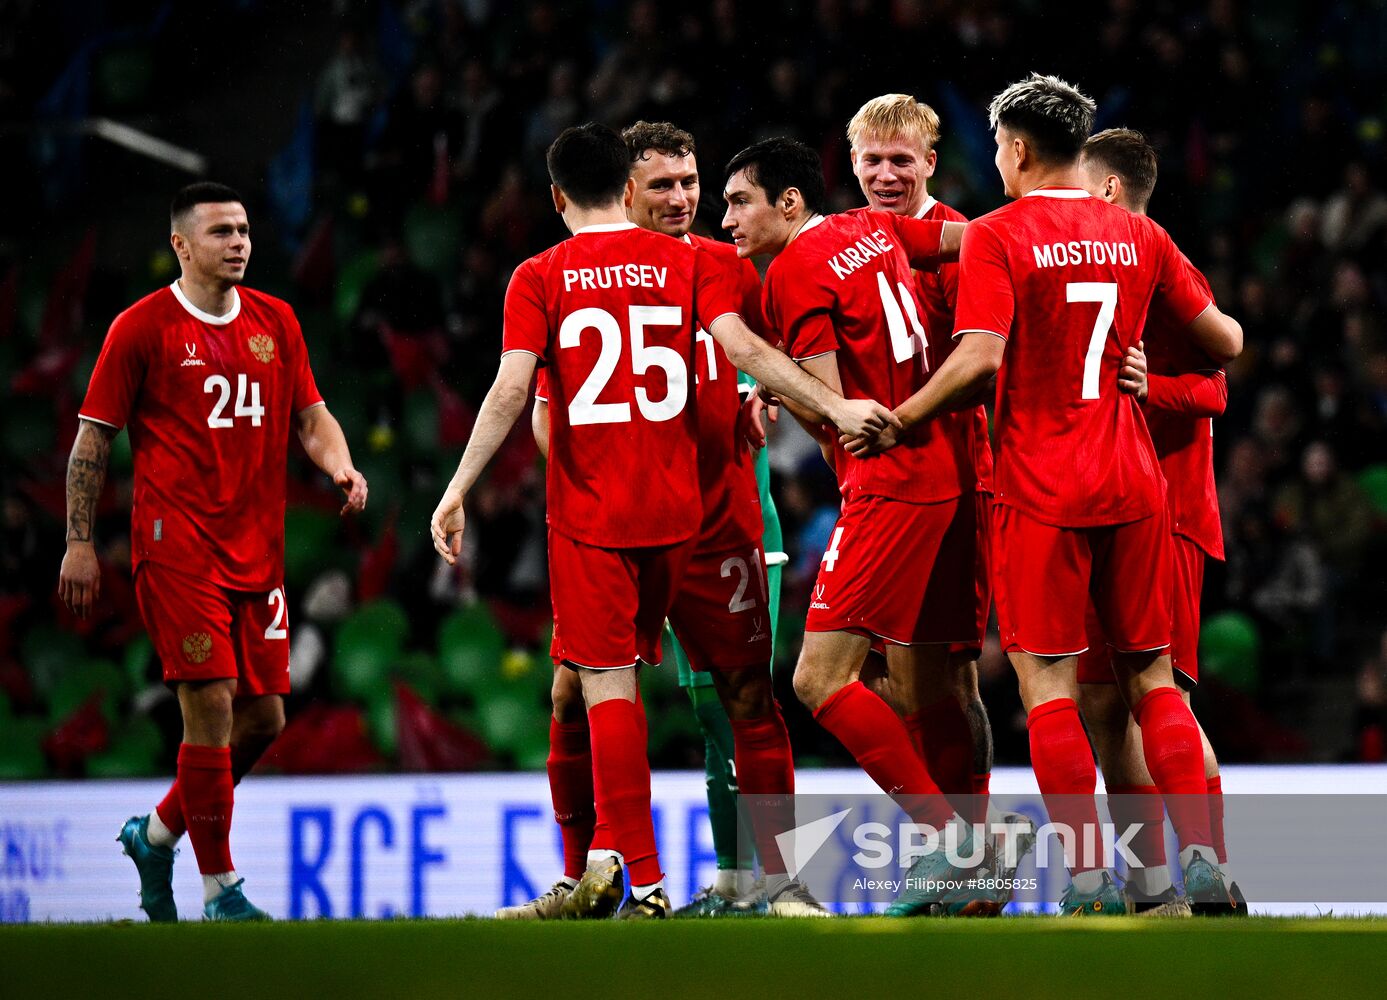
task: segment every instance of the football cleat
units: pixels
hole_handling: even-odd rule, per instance
[[[775,917],[800,918],[821,918],[834,916],[810,892],[804,884],[796,879],[786,880],[772,891],[768,885],[767,898],[769,915]]]
[[[758,877],[749,890],[735,901],[728,912],[729,916],[752,917],[759,917],[768,916],[770,912],[770,902],[767,894],[766,877],[763,875]]]
[[[563,903],[574,890],[566,881],[559,880],[547,892],[536,898],[524,903],[501,908],[495,911],[495,919],[530,920],[559,919],[560,909]]]
[[[149,815],[128,818],[116,838],[123,848],[123,853],[131,858],[135,865],[140,879],[140,908],[144,910],[151,922],[174,922],[178,920],[172,885],[172,869],[176,852],[171,849],[151,844],[148,839]]]
[[[637,900],[632,896],[627,896],[617,915],[618,920],[628,920],[663,919],[670,917],[671,909],[667,895],[662,888],[656,888],[643,899]]]
[[[981,878],[994,876],[988,851],[980,864],[971,868],[958,867],[951,863],[943,849],[937,849],[915,861],[907,873],[904,892],[885,909],[885,916],[904,917],[927,915],[941,915],[945,913],[944,898],[952,893],[946,886],[951,882],[966,882],[971,878],[975,883]],[[975,851],[972,829],[965,826],[962,839],[958,845],[957,854],[970,857]]]
[[[1193,913],[1198,916],[1220,916],[1239,917],[1248,916],[1247,902],[1240,888],[1235,881],[1227,885],[1225,900],[1216,899],[1207,901],[1200,900],[1191,902]]]
[[[1037,841],[1036,828],[1034,822],[1024,814],[1015,812],[1002,813],[1001,820],[1008,828],[1008,833],[992,835],[992,847],[996,861],[994,866],[997,876],[1007,888],[1000,890],[1000,897],[1004,905],[1012,900],[1017,872],[1021,863],[1034,849]],[[1014,841],[1013,851],[1015,864],[1007,865],[1006,848],[1008,838]]]
[[[624,887],[620,862],[614,855],[600,861],[590,861],[587,869],[575,888],[560,904],[559,915],[561,919],[606,919],[616,912],[622,900]]]
[[[1192,916],[1191,905],[1187,897],[1178,894],[1173,885],[1156,896],[1150,897],[1137,894],[1129,883],[1124,893],[1124,901],[1128,912],[1137,916],[1156,918],[1184,918]]]
[[[1059,915],[1067,917],[1091,915],[1100,916],[1121,916],[1127,912],[1123,897],[1108,872],[1104,871],[1102,875],[1102,885],[1092,894],[1080,894],[1072,883],[1066,890],[1060,902]]]
[[[1208,905],[1217,907],[1222,906],[1231,906],[1232,900],[1228,889],[1218,868],[1205,859],[1199,851],[1195,850],[1184,870],[1184,884],[1185,894],[1193,909]]]
[[[680,918],[692,918],[715,917],[728,915],[736,901],[733,897],[727,896],[711,887],[703,887],[688,904],[673,912],[672,916]]]
[[[204,905],[204,920],[220,922],[247,922],[268,921],[272,919],[268,913],[253,905],[245,896],[242,887],[245,879],[240,879],[235,882],[222,888],[219,894]]]

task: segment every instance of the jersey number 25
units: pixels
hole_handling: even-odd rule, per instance
[[[584,331],[596,330],[600,338],[600,351],[596,364],[571,401],[568,410],[570,426],[631,422],[631,402],[597,402],[615,372],[622,355],[623,337],[618,319],[605,309],[588,307],[577,310],[566,317],[559,328],[558,343],[561,349],[577,347]],[[668,421],[684,411],[688,396],[688,370],[684,357],[672,348],[644,343],[647,326],[682,326],[682,307],[633,305],[629,308],[630,354],[633,375],[642,375],[652,367],[662,369],[666,373],[667,393],[662,399],[652,400],[643,386],[634,387],[635,402],[642,416],[652,422]]]

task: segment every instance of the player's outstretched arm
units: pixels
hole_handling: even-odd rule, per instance
[[[365,509],[369,488],[365,477],[354,468],[347,443],[339,423],[324,405],[316,405],[301,411],[296,417],[296,430],[306,453],[319,469],[329,476],[344,493],[345,501],[340,514],[358,513]]]
[[[872,400],[847,400],[801,369],[797,364],[755,335],[737,315],[729,313],[715,319],[709,326],[709,332],[723,348],[732,364],[752,377],[783,399],[790,399],[808,408],[824,414],[845,434],[871,436],[888,427],[899,426],[898,420],[887,408]]]
[[[87,618],[99,593],[99,566],[95,552],[93,532],[96,506],[104,485],[112,442],[117,430],[110,426],[82,418],[70,455],[66,479],[67,545],[60,571],[59,594],[65,605],[79,618]]]
[[[1227,364],[1239,356],[1243,347],[1243,331],[1241,325],[1234,319],[1221,311],[1213,302],[1191,322],[1187,330],[1195,343],[1219,365]]]
[[[452,566],[461,551],[462,533],[465,521],[464,504],[467,495],[499,448],[525,408],[537,360],[536,356],[521,350],[503,354],[496,378],[483,403],[459,466],[431,518],[430,529],[435,550]]]
[[[895,412],[900,421],[903,433],[919,423],[973,401],[979,391],[996,373],[1001,365],[1006,345],[1005,339],[983,332],[969,332],[964,334],[955,350],[924,386],[898,407]],[[898,433],[891,428],[874,438],[861,435],[844,435],[841,442],[850,453],[858,457],[882,452],[897,443]]]

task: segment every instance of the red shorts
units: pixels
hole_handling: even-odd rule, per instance
[[[562,632],[554,630],[562,661],[573,666],[597,669],[632,667],[638,659],[656,666],[662,659],[662,629],[693,548],[694,539],[672,546],[613,549],[594,547],[577,541],[551,528],[548,533],[552,606],[556,622],[562,623]]]
[[[1166,511],[1129,524],[1088,528],[1063,528],[1040,523],[1006,504],[994,506],[995,588],[1003,651],[1022,651],[1044,656],[1074,656],[1089,647],[1084,612],[1091,598],[1109,645],[1121,651],[1148,651],[1170,646],[1171,544]]]
[[[1188,690],[1198,683],[1198,645],[1200,629],[1200,610],[1205,558],[1205,554],[1199,546],[1184,536],[1173,535],[1173,587],[1171,603],[1172,616],[1170,652],[1177,682]],[[1080,656],[1077,675],[1080,683],[1111,683],[1115,681],[1107,641],[1091,603],[1087,618],[1089,649]]]
[[[992,596],[991,571],[992,498],[990,493],[979,491],[974,493],[974,505],[976,509],[974,554],[974,620],[977,640],[951,644],[950,654],[967,653],[972,660],[979,659],[990,616]]]
[[[697,552],[691,557],[669,615],[670,624],[695,672],[738,670],[751,667],[769,668],[772,655],[769,591],[763,552],[760,543],[750,542],[743,551]]]
[[[976,507],[970,496],[932,504],[918,504],[869,495],[855,495],[846,501],[820,565],[805,626],[807,631],[846,631],[878,636],[898,645],[981,641],[976,628],[974,603]]]
[[[282,695],[290,691],[288,614],[284,588],[258,593],[231,590],[167,566],[145,560],[138,565],[134,580],[138,606],[155,650],[161,661],[165,683],[237,679],[237,696]]]

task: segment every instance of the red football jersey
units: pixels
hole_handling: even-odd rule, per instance
[[[704,512],[699,534],[700,546],[743,546],[748,541],[760,541],[764,527],[753,455],[737,427],[741,402],[737,371],[715,339],[701,327],[695,332],[697,389],[699,474]],[[688,238],[693,246],[719,260],[727,272],[741,317],[753,331],[765,337],[766,327],[761,305],[761,279],[751,260],[739,258],[734,245],[691,234]]]
[[[135,477],[132,517],[132,560],[166,564],[238,591],[266,591],[282,584],[287,451],[293,416],[323,401],[314,381],[299,324],[287,303],[249,288],[237,288],[232,309],[222,317],[210,316],[190,304],[176,283],[143,298],[114,319],[96,364],[79,416],[117,428],[129,426]]]
[[[936,271],[916,270],[916,286],[929,339],[931,370],[936,370],[952,352],[957,343],[952,337],[957,299],[959,264],[953,262],[941,264]],[[993,461],[986,408],[980,405],[969,410],[942,415],[938,419],[949,429],[949,433],[960,435],[972,457],[977,491],[992,492]],[[963,214],[929,196],[916,218],[942,222],[949,221],[965,223],[969,220]]]
[[[1157,513],[1164,500],[1164,485],[1150,436],[1134,397],[1119,391],[1116,378],[1127,348],[1138,343],[1153,296],[1165,299],[1176,322],[1186,325],[1210,304],[1210,296],[1191,279],[1172,240],[1156,223],[1072,188],[1041,188],[969,224],[964,237],[955,336],[982,331],[1008,340],[998,380],[996,416],[999,452],[995,477],[996,502],[1012,505],[1038,521],[1063,528],[1127,523]]]
[[[1164,406],[1157,390],[1149,394],[1144,413],[1167,486],[1167,501],[1173,533],[1185,536],[1211,556],[1222,559],[1224,551],[1213,462],[1213,423],[1209,416],[1197,416]],[[1165,301],[1157,300],[1152,305],[1143,336],[1149,371],[1154,378],[1204,372],[1219,379],[1224,402],[1227,390],[1222,370],[1195,345]],[[1206,279],[1187,259],[1183,259],[1192,279],[1211,300],[1212,292]]]
[[[791,357],[799,361],[836,351],[844,397],[874,399],[888,407],[898,406],[924,385],[930,375],[928,334],[922,322],[911,262],[928,269],[936,266],[943,223],[908,219],[892,213],[863,209],[819,218],[807,224],[769,266],[763,296],[766,319],[784,340]],[[975,480],[968,444],[947,432],[944,421],[930,421],[915,428],[896,448],[862,460],[849,455],[842,483],[846,495],[862,493],[918,503],[944,501],[972,490]]]
[[[556,246],[522,263],[512,275],[504,307],[503,352],[531,352],[546,365],[551,440],[547,479],[548,516],[551,527],[586,545],[614,548],[670,545],[697,533],[702,517],[697,458],[697,408],[690,384],[695,350],[694,330],[739,309],[739,300],[719,261],[681,241],[625,223],[587,227]]]

